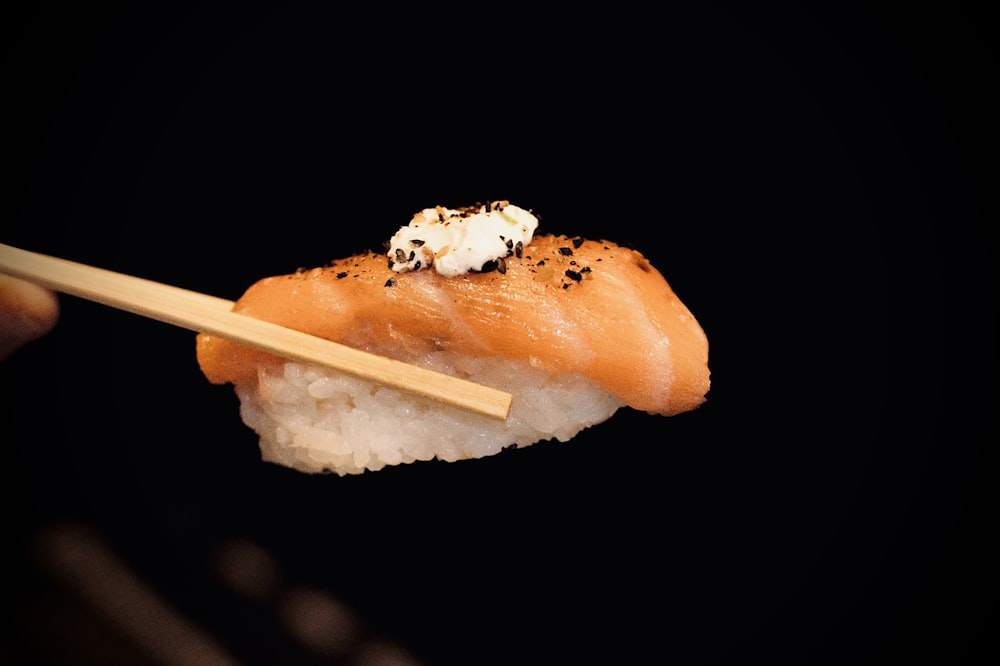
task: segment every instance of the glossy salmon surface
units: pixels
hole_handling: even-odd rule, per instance
[[[493,270],[446,278],[428,269],[402,273],[391,271],[386,256],[372,252],[336,261],[324,267],[259,280],[237,302],[233,310],[335,341],[390,356],[406,356],[445,349],[471,355],[516,359],[553,372],[583,374],[631,407],[654,414],[671,415],[690,410],[703,403],[710,386],[707,337],[693,315],[672,290],[662,274],[639,252],[609,242],[542,234],[517,255],[499,261]],[[197,358],[207,380],[218,384],[256,381],[258,365],[281,362],[273,356],[204,333],[197,337]]]

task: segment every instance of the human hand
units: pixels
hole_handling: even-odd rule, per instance
[[[5,275],[0,275],[0,360],[5,359],[26,344],[50,332],[56,324],[59,316],[59,303],[55,294],[49,290],[31,283]]]

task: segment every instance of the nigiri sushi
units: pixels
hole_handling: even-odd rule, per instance
[[[534,235],[538,218],[529,211],[503,201],[454,209],[439,207],[424,209],[391,238],[386,253],[366,252],[316,268],[263,279],[252,285],[233,307],[237,312],[369,351],[501,389],[514,395],[509,417],[502,421],[433,402],[427,398],[325,368],[287,360],[207,334],[197,335],[198,364],[210,383],[235,385],[243,421],[259,435],[262,459],[307,472],[357,473],[432,458],[448,461],[489,456],[513,446],[527,446],[543,440],[567,441],[586,428],[606,420],[624,406],[656,415],[674,416],[702,405],[710,386],[707,336],[658,270],[639,252],[608,241],[558,235]]]

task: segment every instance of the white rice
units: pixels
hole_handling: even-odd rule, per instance
[[[524,362],[465,356],[440,350],[409,362],[506,390],[514,396],[510,414],[505,422],[452,407],[409,393],[320,367],[289,362],[276,371],[260,370],[258,384],[237,386],[243,421],[259,435],[262,459],[306,472],[334,472],[341,475],[381,469],[385,466],[435,458],[450,461],[494,455],[510,445],[526,446],[545,439],[568,440],[585,428],[610,418],[624,403],[581,375],[555,374],[534,367]]]

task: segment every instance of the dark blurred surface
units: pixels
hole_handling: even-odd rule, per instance
[[[3,519],[10,556],[4,572],[2,662],[15,664],[206,663],[224,655],[244,664],[608,662],[823,664],[893,663],[917,653],[935,663],[980,663],[996,633],[995,512],[995,263],[992,235],[996,108],[987,93],[997,75],[996,31],[962,5],[900,13],[849,4],[827,11],[700,4],[651,16],[597,9],[551,18],[502,10],[487,18],[411,10],[379,16],[208,3],[139,10],[39,2],[1,21],[6,121],[1,242],[234,299],[255,280],[376,247],[419,208],[505,198],[539,213],[545,231],[609,238],[646,253],[702,323],[711,342],[712,392],[700,410],[665,420],[626,410],[567,444],[545,443],[473,462],[413,464],[356,477],[309,476],[260,462],[254,434],[242,424],[232,389],[205,383],[195,363],[192,333],[65,296],[58,330],[9,359],[1,369]]]

